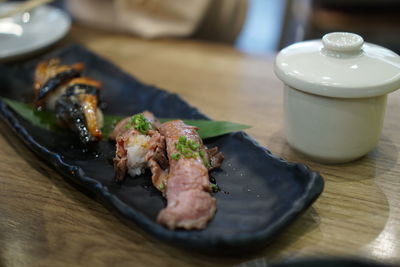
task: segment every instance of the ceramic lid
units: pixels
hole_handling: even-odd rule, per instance
[[[327,34],[320,40],[307,41],[294,44],[282,50],[277,56],[275,62],[275,74],[286,84],[302,91],[320,95],[333,97],[352,98],[378,96],[388,93],[400,88],[400,57],[395,53],[387,49],[380,46],[364,42],[362,37],[356,34],[343,32],[336,32]]]

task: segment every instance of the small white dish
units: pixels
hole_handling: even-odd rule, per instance
[[[70,17],[63,11],[57,8],[49,6],[41,6],[29,12],[27,12],[12,17],[0,19],[0,61],[9,61],[15,59],[42,49],[56,42],[66,35],[69,30],[71,23]],[[15,7],[16,3],[10,2],[6,3],[0,4],[0,14]]]
[[[387,94],[400,88],[400,57],[395,53],[383,47],[364,42],[361,36],[351,33],[336,32],[325,35],[321,40],[314,40],[294,44],[282,50],[277,56],[275,63],[275,73],[285,84],[284,104],[286,136],[289,144],[296,150],[316,161],[327,163],[341,163],[354,160],[368,153],[377,145],[382,128],[386,104]]]

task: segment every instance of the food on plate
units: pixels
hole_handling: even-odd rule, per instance
[[[167,207],[160,212],[156,221],[165,225],[170,229],[180,228],[189,229],[200,229],[204,228],[209,220],[214,216],[216,209],[216,199],[209,194],[212,190],[208,174],[209,169],[217,166],[211,166],[207,150],[197,132],[195,127],[186,125],[180,119],[162,124],[159,129],[161,134],[165,137],[167,153],[169,160],[169,171],[165,188],[165,196],[167,200]],[[222,154],[218,153],[219,165],[223,158]]]
[[[152,180],[154,185],[159,189],[163,182],[161,175],[168,166],[168,161],[165,152],[165,144],[164,137],[161,136],[157,129],[160,123],[157,121],[152,113],[145,111],[145,112],[126,118],[118,123],[109,138],[116,141],[116,154],[114,159],[115,177],[116,181],[122,181],[128,172],[132,176],[141,175],[145,170],[149,166],[152,171]]]
[[[101,111],[98,107],[99,103],[99,94],[101,86],[100,82],[88,77],[80,77],[84,67],[83,63],[77,63],[70,66],[61,64],[59,59],[49,59],[51,60],[41,62],[36,66],[34,87],[35,95],[34,103],[39,108],[55,111],[57,117],[60,124],[70,129],[78,134],[83,143],[100,140],[102,136],[101,128],[103,123],[103,116]]]
[[[66,82],[70,79],[80,76],[84,68],[84,63],[77,63],[71,66],[65,65],[61,65],[59,59],[51,59],[49,60],[40,62],[37,66],[35,71],[34,80],[35,102],[36,106],[41,106],[45,105],[44,100],[46,98],[58,88],[60,84]]]
[[[223,160],[223,154],[216,148],[209,149],[203,144],[196,127],[187,125],[181,120],[170,121],[160,124],[150,112],[144,112],[125,119],[118,123],[109,138],[116,141],[116,154],[114,162],[116,178],[119,182],[125,178],[126,172],[133,176],[142,174],[146,168],[150,168],[152,175],[152,184],[163,193],[167,200],[167,207],[159,213],[157,221],[170,229],[203,229],[214,215],[216,210],[216,199],[211,196],[212,188],[208,174],[209,170],[219,167]]]
[[[152,183],[167,198],[167,207],[159,213],[157,221],[170,229],[182,228],[187,229],[203,229],[214,215],[216,210],[216,199],[210,194],[214,185],[210,182],[209,171],[220,166],[224,158],[217,148],[208,149],[204,144],[197,131],[196,127],[187,125],[181,120],[171,121],[161,124],[151,112],[146,111],[121,120],[108,137],[116,142],[116,152],[113,160],[116,180],[123,181],[127,174],[133,177],[144,173],[146,169],[150,169]],[[98,108],[101,83],[88,77],[81,76],[84,66],[82,62],[71,65],[62,65],[59,59],[51,59],[40,63],[36,66],[34,87],[35,97],[34,104],[39,108],[54,111],[59,123],[77,133],[82,143],[101,140],[102,136],[101,128],[103,123],[102,111]]]

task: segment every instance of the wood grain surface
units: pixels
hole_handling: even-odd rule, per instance
[[[322,174],[326,181],[325,190],[322,195],[312,207],[263,250],[253,254],[230,257],[209,256],[170,247],[135,228],[129,227],[120,221],[105,208],[70,184],[53,169],[43,163],[19,141],[3,122],[0,126],[0,266],[230,266],[261,257],[273,262],[296,256],[355,256],[393,263],[400,263],[400,167],[399,162],[400,132],[400,91],[389,96],[383,132],[378,146],[365,157],[352,163],[337,165],[325,165],[312,162],[291,150],[285,139],[283,130],[282,85],[273,74],[273,56],[243,54],[228,46],[192,40],[169,40],[147,41],[128,36],[90,30],[75,25],[63,43],[78,42],[111,61],[121,68],[144,82],[178,94],[213,119],[233,121],[253,125],[247,132],[275,154],[288,160],[304,163]]]

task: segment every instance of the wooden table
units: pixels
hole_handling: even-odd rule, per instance
[[[390,94],[383,132],[378,147],[361,160],[341,165],[323,165],[309,161],[291,150],[283,134],[282,85],[274,75],[272,67],[273,56],[259,56],[243,54],[228,46],[189,40],[174,40],[146,41],[127,36],[95,31],[75,26],[63,43],[72,41],[81,43],[143,81],[179,94],[187,101],[198,108],[213,119],[233,121],[253,125],[247,132],[274,153],[290,161],[302,162],[321,173],[326,182],[324,193],[311,208],[262,251],[252,255],[233,257],[211,257],[170,247],[122,223],[101,205],[77,190],[67,182],[54,170],[43,163],[19,141],[5,125],[1,123],[0,148],[0,266],[57,266],[70,265],[101,266],[105,265],[126,266],[208,266],[212,265],[229,266],[259,257],[267,257],[271,262],[294,256],[354,255],[389,262],[400,262],[400,168],[398,155],[400,147],[400,92]]]

